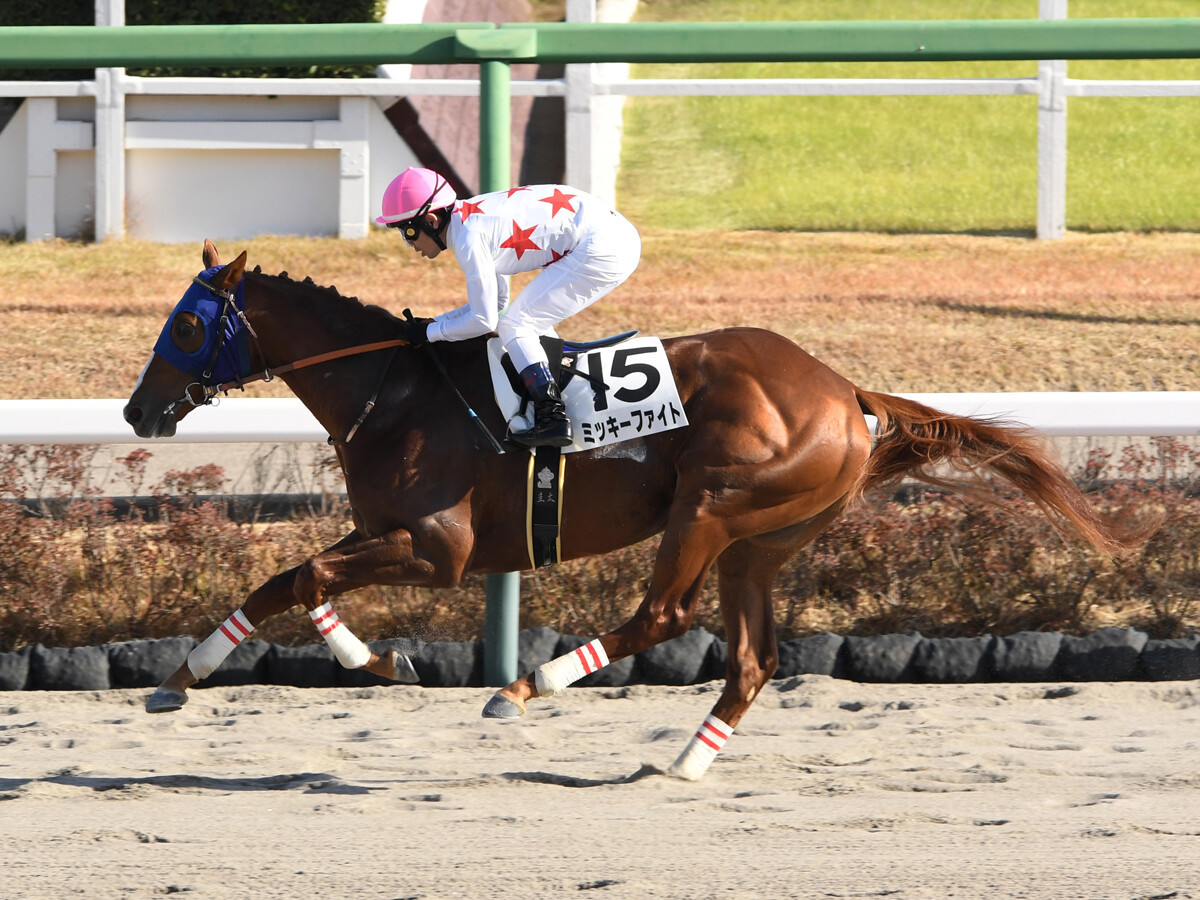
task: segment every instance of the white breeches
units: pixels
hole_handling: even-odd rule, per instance
[[[640,261],[641,243],[637,230],[619,212],[602,215],[591,231],[568,253],[544,269],[519,293],[499,319],[497,333],[519,373],[531,364],[548,362],[538,337],[555,334],[555,325],[585,308],[617,287],[631,275]]]

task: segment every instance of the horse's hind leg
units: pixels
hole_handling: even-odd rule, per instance
[[[803,546],[810,542],[838,516],[844,507],[844,499],[811,519],[780,531],[738,541],[728,547],[717,559],[721,614],[728,644],[727,676],[723,692],[707,717],[667,774],[690,780],[700,779],[777,668],[778,654],[772,598],[772,587],[781,566]]]
[[[771,597],[771,586],[780,567],[792,553],[791,547],[785,550],[762,549],[743,539],[725,550],[717,561],[721,613],[728,643],[727,677],[724,689],[717,702],[667,774],[696,781],[705,773],[739,722],[776,669],[778,657]]]

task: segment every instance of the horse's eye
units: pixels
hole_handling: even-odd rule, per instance
[[[174,344],[182,351],[189,354],[197,352],[204,345],[205,332],[203,323],[195,313],[189,312],[179,312],[172,321],[171,334]]]

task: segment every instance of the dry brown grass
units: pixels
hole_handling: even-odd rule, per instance
[[[1200,234],[1074,234],[1054,243],[1009,237],[653,231],[644,234],[644,260],[628,284],[566,324],[564,334],[582,339],[633,327],[662,337],[736,324],[759,324],[787,335],[863,387],[883,391],[1196,390],[1200,384]],[[130,241],[93,246],[58,241],[44,244],[0,246],[0,332],[0,398],[120,397],[128,395],[164,320],[200,264],[200,245],[163,245]],[[373,234],[364,241],[272,237],[219,245],[227,259],[246,248],[252,265],[313,279],[397,312],[410,305],[416,314],[431,315],[462,302],[462,279],[453,259],[423,262],[389,234]],[[276,386],[253,389],[261,397],[286,390]]]

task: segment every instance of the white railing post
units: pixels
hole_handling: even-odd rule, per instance
[[[623,108],[626,98],[625,94],[608,92],[597,96],[596,81],[609,82],[628,79],[629,67],[628,63],[605,63],[601,64],[567,64],[565,81],[565,129],[566,183],[594,194],[612,205],[616,205],[616,179],[620,158]],[[625,22],[631,20],[637,4],[636,0],[567,0],[567,22]]]
[[[124,148],[125,110],[125,95],[123,87],[125,68],[97,68],[95,72],[95,121],[94,144],[95,198],[94,222],[95,240],[99,242],[111,238],[121,239],[124,235],[125,157]],[[125,0],[95,0],[95,24],[99,27],[123,27],[125,23]]]
[[[54,97],[32,97],[26,99],[27,121],[26,147],[25,210],[26,242],[52,240],[56,235],[57,185],[57,155],[59,151],[74,151],[91,149],[93,140],[93,128],[90,122],[58,121],[58,99]]]
[[[344,96],[339,99],[339,120],[315,123],[314,149],[339,149],[339,198],[338,237],[344,239],[361,239],[367,237],[370,205],[368,176],[369,170],[369,98]]]
[[[1038,65],[1037,234],[1038,239],[1056,239],[1064,236],[1067,187],[1067,112],[1065,88],[1066,60],[1041,60]],[[1039,18],[1044,19],[1065,19],[1067,15],[1067,0],[1039,0]]]
[[[54,140],[57,120],[57,98],[30,97],[26,101],[27,120],[26,151],[25,229],[27,242],[51,240],[55,237],[57,147]]]
[[[565,183],[585,191],[592,192],[592,141],[593,65],[587,63],[565,64],[565,96],[564,100],[565,124]],[[591,23],[595,21],[596,11],[596,0],[566,0],[566,21],[572,23]]]

